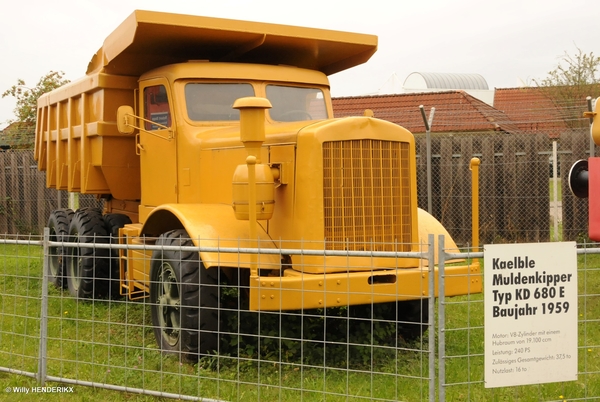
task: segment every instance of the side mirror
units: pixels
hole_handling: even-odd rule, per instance
[[[123,105],[118,108],[117,113],[117,128],[120,133],[129,135],[134,133],[135,129],[135,123],[134,125],[135,117],[134,111],[131,106]]]

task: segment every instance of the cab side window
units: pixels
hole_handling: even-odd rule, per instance
[[[144,90],[144,119],[157,123],[163,126],[170,127],[171,125],[171,118],[168,98],[166,89],[164,85],[147,86]],[[147,122],[145,122],[145,130],[158,130],[163,128],[161,126]]]

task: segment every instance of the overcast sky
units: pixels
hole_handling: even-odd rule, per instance
[[[374,94],[389,87],[394,79],[398,88],[411,72],[478,73],[485,78],[490,88],[514,87],[545,77],[547,72],[555,68],[565,52],[575,54],[577,46],[586,53],[600,54],[599,22],[600,12],[597,2],[589,0],[506,0],[498,1],[464,0],[427,0],[417,1],[395,0],[304,0],[298,1],[252,0],[102,0],[21,0],[2,4],[0,39],[2,62],[0,66],[0,92],[4,92],[20,78],[33,87],[40,78],[51,70],[64,71],[67,79],[74,80],[84,75],[88,63],[93,55],[101,46],[105,37],[136,9],[140,9],[313,27],[373,34],[379,37],[378,51],[367,63],[330,77],[333,96],[348,96]],[[5,127],[7,120],[14,118],[15,98],[0,98],[0,129]]]

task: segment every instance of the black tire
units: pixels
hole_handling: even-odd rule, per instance
[[[51,212],[47,225],[50,232],[50,236],[49,240],[52,242],[64,242],[68,241],[68,235],[70,222],[74,213],[71,209],[58,209]],[[49,257],[48,272],[49,280],[57,287],[62,289],[66,287],[65,267],[66,259],[66,247],[60,246],[51,246],[49,249]]]
[[[104,225],[109,235],[109,240],[110,244],[119,244],[119,229],[124,227],[127,224],[132,224],[131,220],[127,215],[115,213],[116,214],[107,214],[103,215]],[[108,272],[109,276],[109,284],[110,298],[116,299],[120,297],[120,278],[119,255],[119,249],[110,249],[110,255]]]
[[[108,243],[108,236],[101,213],[97,208],[85,208],[77,211],[74,215],[69,228],[69,241],[72,242],[89,244],[90,246],[73,247],[69,248],[66,263],[67,286],[71,295],[80,299],[102,298],[108,296],[108,265],[109,250],[94,247],[94,243]]]
[[[398,323],[398,333],[404,340],[409,342],[418,339],[427,331],[429,319],[429,299],[420,299],[416,300],[402,301],[397,302],[396,310],[397,310],[396,316]]]
[[[429,315],[429,299],[418,299],[405,301],[391,302],[368,305],[351,306],[349,312],[350,316],[354,318],[390,321],[397,321],[396,334],[408,343],[421,337],[426,331],[428,327]]]
[[[156,250],[152,256],[150,276],[150,297],[152,318],[156,340],[162,351],[179,355],[180,359],[195,360],[218,349],[219,307],[218,269],[205,269],[197,252],[184,251]],[[176,230],[161,234],[155,245],[164,246],[194,246],[185,230]]]
[[[132,222],[130,218],[126,215],[117,213],[110,214],[106,214],[102,217],[104,221],[106,229],[111,237],[118,238],[118,233],[119,229],[124,227],[127,224],[131,224]]]

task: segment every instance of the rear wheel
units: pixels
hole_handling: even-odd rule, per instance
[[[182,358],[193,360],[218,349],[219,309],[219,293],[216,269],[206,269],[201,262],[197,252],[186,251],[156,250],[152,256],[150,276],[150,290],[151,310],[155,336],[158,344],[164,352],[177,354]],[[184,230],[174,230],[161,235],[155,244],[159,246],[194,246]]]
[[[69,248],[66,263],[67,284],[70,294],[75,297],[91,299],[97,297],[106,297],[108,293],[108,264],[109,250],[94,247],[94,243],[108,243],[108,239],[101,213],[97,208],[85,208],[77,211],[74,215],[69,228],[69,242],[89,244],[89,245],[76,246]]]
[[[48,273],[50,280],[56,287],[61,288],[66,287],[65,271],[66,253],[66,248],[61,245],[49,247],[49,258]],[[49,229],[51,242],[64,242],[68,241],[69,225],[74,212],[69,209],[59,209],[53,211],[50,216],[47,225]]]

